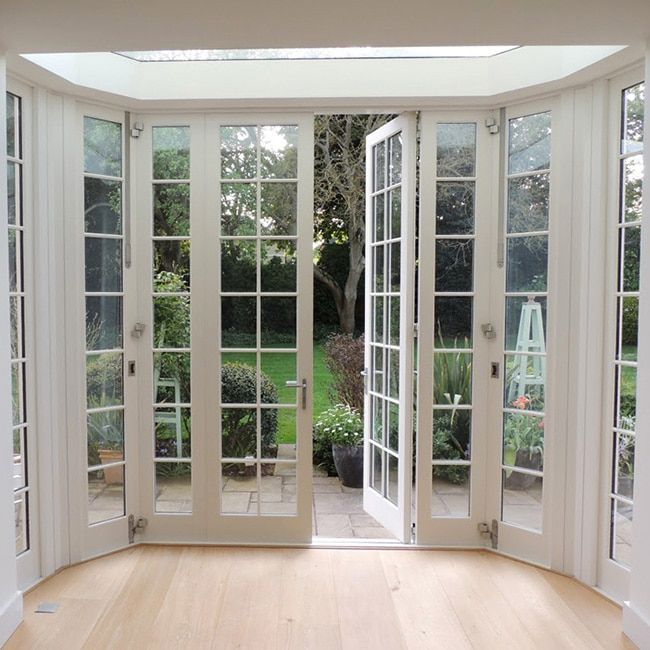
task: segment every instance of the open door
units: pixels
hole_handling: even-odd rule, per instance
[[[402,542],[409,542],[411,529],[413,426],[414,257],[415,220],[416,123],[414,114],[405,114],[391,121],[369,135],[366,140],[366,262],[365,357],[366,379],[365,418],[364,509]]]

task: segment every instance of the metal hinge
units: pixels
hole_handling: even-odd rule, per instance
[[[481,536],[485,538],[490,538],[492,549],[497,549],[498,545],[498,522],[496,519],[492,519],[491,526],[486,522],[482,522],[478,524],[478,530]]]
[[[499,134],[500,130],[500,127],[496,119],[497,118],[490,117],[485,120],[485,125],[491,135]]]
[[[414,543],[415,543],[416,539],[416,524],[414,521],[411,525],[411,542]]]
[[[134,515],[130,514],[128,517],[128,534],[129,544],[134,544],[135,533],[142,533],[148,524],[148,520],[143,517],[139,517],[136,519]]]
[[[141,134],[144,130],[144,124],[141,122],[136,122],[131,125],[130,133],[132,138],[139,138]]]
[[[419,334],[419,327],[418,323],[414,323],[413,328],[413,334],[415,338],[417,338]]]

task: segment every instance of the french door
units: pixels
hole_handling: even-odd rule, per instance
[[[500,122],[489,113],[420,113],[419,222],[417,272],[417,340],[413,345],[414,248],[415,132],[412,117],[402,116],[367,137],[367,257],[369,270],[366,288],[366,467],[364,485],[364,508],[402,541],[408,541],[412,524],[419,544],[476,546],[491,542],[498,550],[543,564],[551,562],[550,531],[556,518],[551,504],[558,478],[553,476],[553,455],[560,428],[554,405],[558,388],[551,380],[555,360],[557,269],[550,264],[557,223],[551,169],[553,108],[534,105],[502,113]],[[413,403],[413,356],[416,361],[416,399]]]
[[[141,410],[139,427],[140,513],[148,522],[141,539],[228,542],[305,542],[311,539],[311,402],[312,128],[312,116],[174,116],[138,118],[144,126],[137,143],[139,304],[137,320],[144,325],[138,345],[138,369]]]

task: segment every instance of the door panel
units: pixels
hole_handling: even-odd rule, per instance
[[[366,320],[365,358],[366,376],[364,471],[364,509],[404,543],[410,539],[411,522],[413,425],[412,420],[414,299],[413,294],[415,218],[415,115],[403,115],[370,134],[366,140]]]

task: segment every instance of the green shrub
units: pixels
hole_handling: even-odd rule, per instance
[[[364,367],[364,340],[363,335],[356,338],[348,334],[334,334],[329,337],[325,344],[326,364],[332,376],[332,383],[328,393],[332,402],[345,404],[354,409],[363,417],[364,401],[364,378],[362,374]]]
[[[339,404],[323,412],[314,423],[313,448],[313,462],[332,476],[336,474],[332,456],[332,444],[340,444],[352,446],[357,446],[363,444],[363,421],[356,410],[346,405]]]
[[[435,422],[433,440],[433,450],[434,458],[449,460],[467,460],[469,456],[469,415],[467,411],[460,410],[437,416]],[[452,465],[435,466],[434,472],[436,477],[454,484],[463,484],[467,478],[467,467]]]
[[[255,404],[257,400],[256,371],[253,367],[240,363],[224,363],[221,370],[221,396],[223,404],[251,404],[251,408],[222,408],[222,456],[232,458],[243,458],[249,455],[255,455],[257,431]],[[278,411],[273,408],[261,408],[261,443],[263,456],[270,457],[276,450],[276,438],[278,426]],[[261,403],[272,404],[278,402],[278,392],[276,387],[266,374],[261,373]]]

